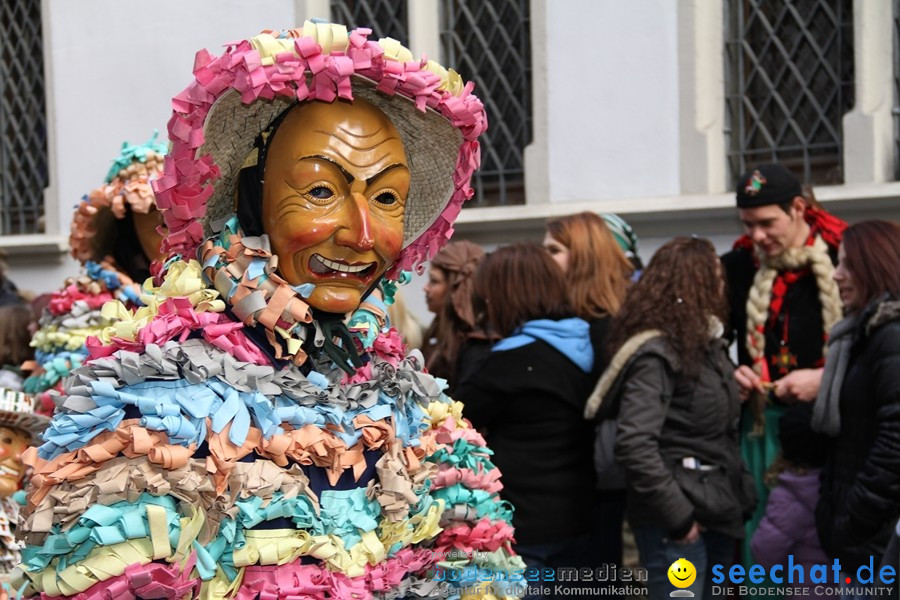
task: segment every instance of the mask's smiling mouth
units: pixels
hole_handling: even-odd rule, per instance
[[[329,259],[317,253],[311,256],[309,260],[309,271],[315,275],[322,277],[331,277],[354,278],[364,281],[370,278],[377,268],[377,262],[371,262],[349,263],[339,260]]]
[[[0,464],[0,477],[5,477],[14,478],[18,479],[21,474],[20,470],[9,466],[4,464]]]

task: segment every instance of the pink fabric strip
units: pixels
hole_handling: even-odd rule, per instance
[[[182,571],[177,565],[154,563],[128,566],[124,574],[96,584],[84,592],[71,596],[50,596],[44,593],[31,599],[50,600],[136,600],[141,598],[180,599],[189,593],[193,598],[199,592],[201,581],[190,577],[196,560],[196,554],[193,554]]]
[[[325,600],[333,598],[344,598],[358,600],[371,600],[374,592],[386,592],[396,587],[409,574],[423,571],[433,565],[436,554],[429,549],[416,549],[404,548],[393,557],[375,565],[367,565],[365,575],[352,578],[340,573],[331,572],[319,565],[301,565],[297,563],[281,566],[253,566],[245,568],[244,583],[234,600],[287,600],[291,598],[308,598],[312,600]]]
[[[296,598],[319,600],[342,598],[358,600],[371,600],[374,592],[385,592],[395,588],[411,573],[420,573],[431,567],[437,554],[428,549],[415,549],[405,548],[392,557],[376,565],[367,565],[365,575],[353,578],[329,570],[320,564],[301,564],[297,562],[280,566],[246,566],[242,585],[234,600],[286,600]],[[193,555],[184,572],[175,565],[151,563],[144,566],[136,565],[129,567],[124,574],[94,585],[86,591],[72,596],[50,596],[43,594],[32,598],[43,600],[135,600],[139,598],[179,599],[190,593],[195,598],[201,583],[200,578],[189,578],[197,555]]]
[[[478,489],[493,493],[499,492],[503,487],[500,481],[501,474],[498,468],[487,472],[482,471],[477,473],[471,469],[467,468],[453,468],[443,468],[436,476],[433,483],[432,489],[435,490],[452,486],[456,484],[461,484],[470,489]]]

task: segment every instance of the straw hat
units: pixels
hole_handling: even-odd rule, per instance
[[[35,412],[35,400],[33,396],[16,391],[5,389],[0,389],[0,427],[4,427],[24,430],[30,434],[33,442],[40,439],[40,435],[46,429],[51,419]]]
[[[154,183],[158,203],[164,214],[169,233],[163,249],[192,258],[205,238],[217,231],[224,219],[235,212],[235,190],[240,169],[255,162],[255,141],[277,116],[298,102],[366,99],[384,112],[396,127],[404,143],[411,172],[411,184],[404,215],[404,248],[391,273],[411,268],[430,258],[446,242],[462,203],[473,194],[468,183],[479,162],[478,137],[487,127],[483,105],[471,92],[473,84],[464,85],[459,75],[431,61],[413,59],[411,52],[394,39],[367,40],[370,30],[360,28],[348,33],[344,25],[306,22],[302,28],[278,33],[268,32],[228,45],[222,56],[214,57],[204,50],[196,54],[193,83],[173,100],[174,111],[168,127],[172,146],[163,177]]]
[[[162,172],[164,155],[167,149],[167,144],[156,142],[157,132],[153,137],[144,144],[133,145],[124,141],[119,156],[114,160],[102,186],[93,190],[84,197],[74,213],[70,231],[70,244],[72,257],[83,263],[89,261],[100,262],[113,254],[117,238],[115,220],[124,218],[128,210],[147,215],[156,205],[149,182]]]

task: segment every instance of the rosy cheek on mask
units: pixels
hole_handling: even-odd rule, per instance
[[[288,232],[284,237],[285,245],[286,252],[294,252],[314,246],[332,237],[337,228],[336,224],[319,221],[311,223],[309,220],[299,215],[285,218],[284,225],[284,230]],[[297,226],[291,226],[294,222]]]
[[[403,236],[402,228],[384,226],[375,229],[376,250],[388,263],[392,263],[399,255],[402,248]]]

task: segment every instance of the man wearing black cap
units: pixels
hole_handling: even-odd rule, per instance
[[[729,287],[731,314],[729,330],[736,338],[740,365],[735,374],[746,402],[742,418],[742,455],[755,480],[760,503],[747,528],[744,559],[749,559],[749,540],[764,512],[767,490],[763,478],[779,449],[777,425],[786,403],[814,400],[819,386],[828,331],[841,316],[841,301],[832,276],[845,223],[822,210],[811,207],[804,197],[800,182],[784,166],[768,163],[751,170],[739,179],[736,191],[738,212],[746,233],[722,259]]]

